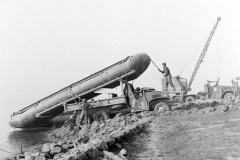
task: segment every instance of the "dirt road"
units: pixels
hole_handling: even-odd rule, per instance
[[[129,143],[124,143],[124,147],[128,150],[130,160],[178,160],[199,160],[204,159],[219,160],[224,159],[231,160],[240,159],[240,110],[235,111],[230,111],[222,113],[211,112],[204,114],[195,114],[165,117],[158,117],[153,119],[145,133],[143,133],[137,136]]]

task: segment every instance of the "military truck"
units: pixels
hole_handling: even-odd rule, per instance
[[[171,100],[169,94],[169,92],[161,91],[157,91],[153,88],[149,87],[145,87],[141,89],[139,93],[135,93],[133,85],[123,80],[120,80],[121,91],[121,95],[117,97],[110,98],[99,100],[90,100],[89,103],[92,107],[89,109],[88,114],[88,123],[91,123],[93,121],[103,121],[108,119],[109,118],[114,116],[119,113],[129,113],[143,111],[156,111],[160,112],[169,111],[171,110],[171,106],[176,104],[176,102]],[[78,103],[66,104],[64,107],[65,112],[75,112],[76,115],[80,115],[82,108],[80,108],[82,102],[76,102]]]
[[[198,96],[199,95],[204,98],[212,98],[217,99],[221,98],[223,99],[230,100],[239,95],[240,93],[240,89],[237,85],[237,82],[234,82],[232,78],[232,86],[229,86],[219,85],[219,81],[220,79],[216,80],[218,81],[211,81],[207,80],[207,84],[204,85],[204,92],[198,92]],[[237,76],[236,80],[239,80]]]

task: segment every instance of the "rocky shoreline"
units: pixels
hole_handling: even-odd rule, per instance
[[[110,119],[103,123],[94,122],[90,125],[84,126],[80,129],[76,126],[74,120],[69,120],[60,128],[52,130],[49,135],[55,143],[46,143],[40,148],[33,150],[28,150],[23,153],[19,153],[12,158],[8,158],[8,160],[18,159],[19,160],[23,159],[28,160],[34,160],[57,159],[67,160],[80,159],[101,159],[109,157],[114,158],[114,159],[119,158],[123,159],[126,154],[124,149],[117,155],[107,151],[109,147],[117,146],[122,149],[119,143],[123,138],[133,136],[141,132],[148,124],[154,116],[152,112],[140,112],[142,113],[135,114],[121,115],[119,114],[112,119]]]
[[[103,123],[94,122],[90,125],[79,128],[75,125],[75,121],[71,120],[67,121],[61,128],[54,129],[49,132],[49,136],[50,136],[54,143],[47,143],[41,146],[34,150],[30,149],[24,152],[25,153],[20,153],[11,158],[6,158],[9,160],[17,159],[18,160],[37,160],[56,159],[65,160],[98,159],[102,159],[123,160],[128,159],[128,155],[126,150],[122,146],[121,141],[129,137],[133,137],[143,131],[155,117],[164,116],[181,116],[189,114],[203,114],[212,112],[216,113],[220,113],[225,112],[239,108],[236,104],[240,104],[238,100],[231,101],[233,102],[223,103],[218,101],[206,102],[200,102],[183,104],[173,109],[173,111],[164,112],[164,113],[147,112],[143,112],[131,114],[123,115],[119,114],[112,119],[110,119]],[[118,148],[119,153],[113,153],[108,151],[113,147]]]

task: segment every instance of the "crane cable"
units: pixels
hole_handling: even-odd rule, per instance
[[[11,153],[11,152],[1,149],[0,150],[5,152],[8,153],[12,154]]]
[[[210,34],[206,33],[205,37],[204,35],[201,41],[198,45],[197,48],[192,56],[188,61],[185,66],[180,73],[179,76],[183,75],[182,74],[186,69],[189,65],[190,63],[197,54],[197,52],[198,54],[200,50],[205,42],[206,37]]]

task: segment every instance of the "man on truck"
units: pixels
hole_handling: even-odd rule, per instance
[[[169,68],[167,67],[165,62],[162,63],[163,67],[163,71],[162,72],[159,68],[158,70],[162,73],[164,74],[166,87],[166,92],[168,89],[168,85],[169,83],[172,88],[173,88],[174,92],[176,90],[172,82],[171,75]]]

